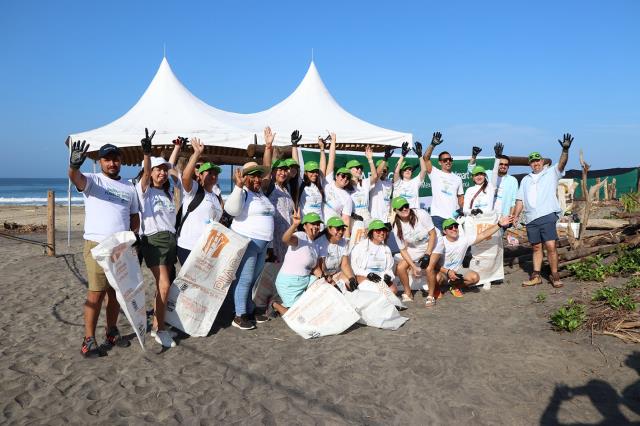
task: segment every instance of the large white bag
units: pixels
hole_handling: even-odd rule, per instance
[[[306,339],[339,334],[346,330],[357,321],[360,317],[347,301],[340,291],[331,285],[327,284],[323,278],[312,283],[309,287],[282,317],[288,326],[295,332]]]
[[[239,264],[246,250],[249,240],[218,223],[214,222],[208,225],[187,259],[171,286],[167,302],[166,322],[192,336],[206,336],[209,332],[231,285],[235,278]]]
[[[485,290],[490,288],[491,281],[504,280],[502,232],[498,231],[489,238],[472,246],[471,249],[472,259],[470,263],[469,268],[479,274],[480,278],[478,285],[484,285]],[[466,216],[464,226],[465,232],[475,236],[497,222],[497,214],[488,214],[473,216]]]
[[[363,239],[367,238],[367,229],[363,221],[357,220],[359,221],[354,221],[350,231],[349,252],[355,247],[355,245]]]
[[[267,307],[270,301],[279,299],[275,285],[275,281],[282,264],[283,263],[276,263],[266,262],[264,267],[252,290],[252,299],[256,306],[262,308]]]
[[[129,322],[134,330],[143,349],[147,324],[146,319],[144,283],[137,254],[132,247],[136,240],[134,233],[130,231],[122,231],[112,235],[91,250],[92,255],[98,264],[103,268],[108,281],[111,286],[115,291],[117,299]]]
[[[385,329],[396,330],[409,319],[401,316],[396,308],[396,304],[392,303],[392,299],[389,299],[386,294],[378,290],[379,286],[369,281],[364,281],[354,291],[344,293],[344,296],[347,300],[360,316],[359,323],[369,326]],[[398,297],[392,296],[396,299]]]

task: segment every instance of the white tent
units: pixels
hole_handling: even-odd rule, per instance
[[[253,133],[243,129],[233,127],[230,123],[237,114],[230,113],[213,108],[196,97],[180,82],[172,71],[166,59],[164,57],[155,76],[143,95],[131,109],[118,119],[100,128],[80,133],[69,135],[72,140],[86,140],[91,146],[89,152],[98,150],[103,144],[110,143],[120,147],[140,147],[140,140],[143,136],[145,128],[158,131],[153,140],[153,145],[171,145],[171,141],[179,136],[190,137],[199,137],[205,145],[239,149],[244,151],[253,140]],[[125,164],[137,163],[139,161],[125,161]]]
[[[302,144],[315,144],[318,136],[326,136],[328,130],[336,133],[339,144],[364,144],[400,146],[404,141],[412,142],[412,134],[395,131],[376,126],[358,118],[343,109],[332,96],[324,84],[313,61],[312,61],[304,78],[294,92],[281,102],[264,111],[250,114],[237,114],[233,116],[228,116],[234,126],[244,128],[261,137],[263,128],[268,124],[276,134],[275,145],[290,145],[290,135],[293,130],[298,130],[303,134]]]

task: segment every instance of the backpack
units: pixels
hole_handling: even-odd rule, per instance
[[[183,218],[182,216],[183,206],[182,204],[176,215],[176,238],[180,237],[180,233],[183,225],[191,212],[192,212],[200,205],[204,198],[205,194],[204,188],[199,184],[196,193],[192,201],[188,204],[187,210]]]

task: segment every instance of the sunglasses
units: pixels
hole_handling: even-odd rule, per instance
[[[448,225],[445,229],[444,227],[445,230],[449,230],[456,229],[457,230],[459,226],[458,224],[453,224],[449,226]]]
[[[363,170],[363,167],[361,166],[355,166],[357,167],[352,167],[354,168],[361,171]]]
[[[401,211],[408,210],[410,208],[408,204],[407,205],[403,205],[403,206],[395,210]]]
[[[350,175],[346,174],[338,174],[338,178],[339,177],[346,179],[350,179]]]
[[[438,160],[441,162],[451,162],[453,161],[451,157],[447,157],[449,158],[445,158]]]

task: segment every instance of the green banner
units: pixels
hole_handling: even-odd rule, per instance
[[[611,184],[614,177],[616,180],[616,197],[618,198],[623,194],[637,191],[639,174],[638,169],[633,169],[624,173],[616,174],[612,174],[608,176],[601,176],[600,180],[607,178],[608,184]],[[582,198],[582,192],[581,185],[582,179],[574,179],[578,184],[574,196],[576,198]],[[596,177],[592,178],[587,178],[587,187],[590,188],[596,184]],[[600,190],[600,199],[604,199],[604,185]]]

